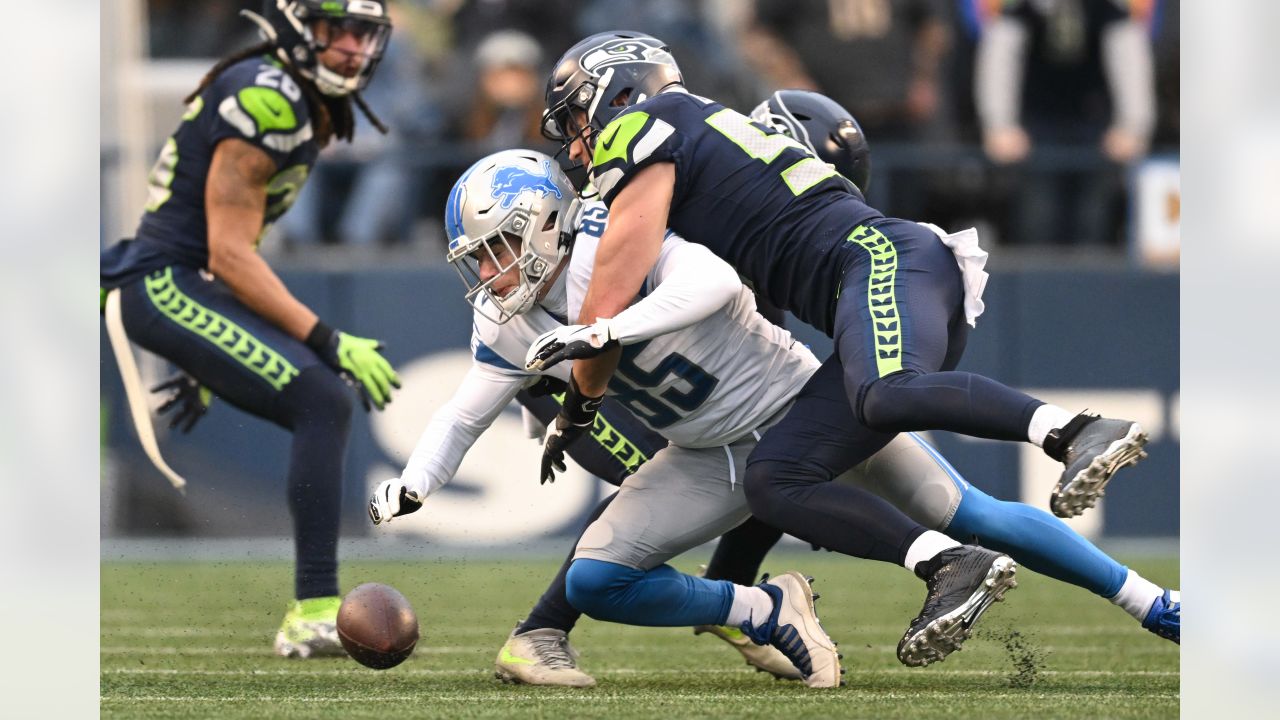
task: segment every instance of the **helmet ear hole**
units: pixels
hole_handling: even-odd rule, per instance
[[[558,210],[552,210],[542,228],[542,232],[546,232],[552,229],[555,225],[558,218]]]

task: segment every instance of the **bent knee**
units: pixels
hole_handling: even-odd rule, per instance
[[[337,375],[326,367],[314,366],[305,370],[285,387],[285,403],[289,418],[295,427],[299,424],[324,424],[334,426],[345,432],[349,426],[355,408],[350,387]]]
[[[642,571],[619,564],[586,558],[573,560],[566,577],[566,596],[570,604],[579,611],[597,619],[608,619],[614,616],[619,597],[625,594],[628,587],[643,575]]]
[[[870,428],[879,432],[900,432],[912,429],[904,421],[913,399],[904,396],[902,385],[921,375],[918,371],[909,369],[879,378],[867,384],[859,394],[856,409],[858,417]]]

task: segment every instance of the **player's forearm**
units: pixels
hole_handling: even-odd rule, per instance
[[[742,283],[734,269],[703,246],[674,239],[668,243],[679,243],[664,252],[657,271],[657,285],[651,293],[613,318],[611,326],[615,338],[624,345],[636,343],[689,327],[709,317],[733,301],[742,291]]]
[[[465,377],[452,398],[434,414],[419,439],[401,475],[402,482],[421,497],[426,497],[448,483],[456,473],[467,453],[482,434],[486,431],[515,396],[523,384],[522,379],[499,375],[476,364]]]
[[[275,273],[256,252],[210,254],[210,272],[227,284],[237,298],[249,308],[283,330],[296,339],[304,341],[318,320],[317,315],[295,298]]]
[[[574,362],[572,374],[579,390],[585,397],[598,397],[604,395],[607,389],[608,383],[619,363],[621,352],[621,347],[614,347],[596,357],[588,359],[579,359]]]

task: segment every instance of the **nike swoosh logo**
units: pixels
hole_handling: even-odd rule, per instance
[[[505,645],[500,652],[500,660],[505,663],[514,664],[525,664],[532,665],[536,662],[512,654]]]
[[[602,141],[602,147],[605,151],[609,151],[614,141],[617,137],[620,131],[620,127],[615,127],[614,132],[610,135],[608,139]]]

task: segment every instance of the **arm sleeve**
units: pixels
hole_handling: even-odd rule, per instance
[[[617,315],[611,323],[616,336],[623,345],[639,342],[691,326],[708,317],[735,299],[742,290],[742,284],[735,270],[704,246],[688,242],[676,235],[668,235],[654,268],[646,280],[644,290],[651,290],[641,300]]]
[[[1111,95],[1114,109],[1113,125],[1124,128],[1145,139],[1149,139],[1155,126],[1155,93],[1152,48],[1144,27],[1137,21],[1126,18],[1108,24],[1103,29],[1101,39],[1103,65]]]
[[[401,482],[425,497],[443,486],[453,477],[469,449],[527,382],[527,378],[501,372],[480,362],[475,362],[450,401],[435,413],[418,441],[401,476]]]
[[[1021,21],[1006,15],[994,17],[984,29],[978,46],[975,67],[974,89],[977,114],[984,131],[1018,126],[1027,37],[1027,29]]]

